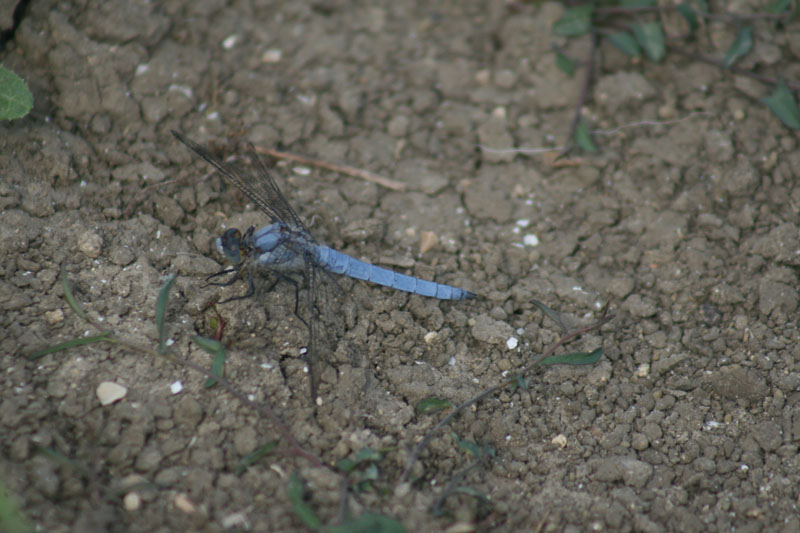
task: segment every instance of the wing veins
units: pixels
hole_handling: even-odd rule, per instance
[[[306,230],[305,226],[281,192],[274,178],[263,163],[251,144],[248,144],[248,155],[252,161],[256,161],[256,167],[261,174],[262,180],[257,180],[252,176],[244,177],[242,173],[213,155],[206,149],[173,129],[172,134],[190,148],[199,156],[218,170],[226,180],[242,192],[263,212],[274,222],[282,222],[287,225]]]

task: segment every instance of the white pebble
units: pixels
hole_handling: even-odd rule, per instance
[[[109,405],[125,397],[127,393],[127,388],[116,383],[107,381],[99,384],[96,390],[96,394],[102,406]]]
[[[236,46],[239,40],[239,35],[233,34],[223,40],[222,45],[223,49],[229,50]]]
[[[179,509],[185,513],[192,513],[196,511],[196,506],[190,499],[187,494],[181,493],[176,495],[173,501],[174,506]]]
[[[538,246],[539,242],[539,240],[537,236],[533,234],[526,234],[523,239],[523,243],[527,246],[532,246],[530,247]]]
[[[123,508],[127,511],[135,511],[141,508],[141,497],[135,492],[130,492],[125,495],[123,499]]]
[[[261,57],[261,61],[265,63],[276,63],[280,61],[282,57],[282,52],[280,49],[276,49],[272,48],[274,49],[269,49],[264,52]]]

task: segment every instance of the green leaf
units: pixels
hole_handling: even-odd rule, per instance
[[[383,458],[383,454],[378,451],[368,447],[360,449],[355,455],[354,460],[357,463],[368,461],[373,462],[381,461]]]
[[[4,67],[0,66],[0,120],[11,120],[21,118],[28,114],[31,110],[33,106],[33,97],[22,78],[12,71]]]
[[[220,342],[216,340],[205,337],[199,336],[193,336],[191,341],[196,344],[202,349],[212,355],[217,355],[220,351],[224,351],[224,345]]]
[[[373,462],[363,470],[361,477],[361,481],[373,481],[379,479],[379,470],[377,466]]]
[[[707,0],[694,0],[695,4],[697,4],[699,10],[704,13],[709,13],[709,8]]]
[[[563,330],[567,332],[567,328],[561,317],[561,315],[550,308],[541,302],[535,299],[530,301],[538,308],[549,318]]]
[[[625,31],[612,34],[607,37],[612,44],[624,53],[633,57],[641,57],[641,50],[634,36]]]
[[[552,365],[563,364],[575,366],[578,365],[587,365],[596,363],[603,355],[603,348],[599,348],[590,353],[579,352],[561,355],[555,355],[547,357],[541,360],[541,364],[546,365]]]
[[[268,443],[256,449],[248,454],[243,458],[241,460],[235,469],[235,474],[238,476],[244,473],[249,467],[257,462],[277,448],[279,441],[275,440]]]
[[[451,431],[451,436],[456,442],[459,447],[463,450],[467,452],[475,457],[481,457],[481,450],[479,446],[474,442],[460,439],[456,433]]]
[[[193,336],[192,341],[196,343],[199,347],[214,356],[210,372],[219,377],[224,377],[224,366],[226,359],[226,351],[224,345],[218,341],[199,336]],[[216,384],[217,380],[210,376],[204,384],[204,388],[209,388]]]
[[[665,37],[661,25],[657,22],[650,22],[648,23],[636,24],[632,27],[636,39],[644,50],[648,58],[654,62],[658,62],[664,57],[665,51]]]
[[[689,25],[689,30],[691,34],[698,29],[699,23],[695,11],[687,4],[680,3],[676,7],[677,11],[682,15]]]
[[[566,37],[574,37],[586,34],[590,31],[594,9],[593,3],[589,3],[566,9],[560,19],[554,23],[552,30],[554,34]]]
[[[344,458],[337,462],[337,468],[341,471],[347,473],[351,472],[356,468],[357,464],[356,462],[348,458]]]
[[[415,407],[417,414],[431,414],[447,408],[452,408],[453,405],[451,401],[434,397],[429,397],[419,401]]]
[[[598,153],[599,150],[592,140],[585,120],[581,119],[576,128],[573,139],[574,141],[580,148],[589,153]]]
[[[168,302],[169,292],[176,278],[175,274],[168,277],[161,289],[157,300],[156,307],[155,317],[158,333],[159,331],[159,353],[165,353],[167,337],[165,323],[166,307]]]
[[[793,0],[776,0],[766,6],[765,5],[765,10],[769,13],[778,15],[787,12],[791,9],[792,3]]]
[[[117,339],[110,338],[112,332],[108,331],[99,335],[90,337],[77,338],[38,351],[28,356],[28,360],[36,360],[48,354],[69,349],[77,346],[100,342],[107,342],[114,343],[118,342]]]
[[[778,116],[785,126],[795,130],[800,129],[800,111],[793,94],[786,85],[784,80],[780,79],[774,92],[761,101],[767,105],[774,114]]]
[[[752,36],[753,30],[752,26],[744,26],[739,29],[737,36],[734,42],[727,51],[723,62],[726,67],[730,67],[737,61],[751,50],[753,45],[753,40]]]
[[[21,511],[19,507],[10,493],[0,479],[0,531],[11,533],[32,533],[36,530]]]
[[[331,533],[406,533],[401,523],[392,518],[377,514],[367,512],[355,519],[347,520],[340,525],[328,528],[327,531]]]
[[[322,522],[310,506],[305,500],[304,495],[304,484],[302,478],[294,471],[290,478],[287,488],[287,495],[292,505],[293,510],[296,515],[303,523],[307,527],[314,530],[318,530],[323,526]]]
[[[573,61],[559,50],[556,50],[556,67],[570,77],[574,74],[575,70],[575,62]]]

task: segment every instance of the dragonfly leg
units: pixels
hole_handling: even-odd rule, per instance
[[[247,292],[243,295],[239,296],[235,296],[219,302],[220,304],[238,300],[246,299],[251,297],[254,295],[255,291],[252,275],[248,271],[248,284],[249,286]],[[231,284],[239,275],[241,271],[239,269],[229,282],[218,284],[214,285],[226,286]]]
[[[295,293],[295,298],[294,315],[310,330],[310,326],[309,322],[304,319],[299,312],[299,297],[300,285],[298,281],[289,276],[278,274],[279,279],[287,282],[293,285]]]
[[[241,267],[237,268],[229,268],[211,275],[206,278],[206,280],[210,285],[219,286],[228,286],[238,279],[239,275],[241,271]],[[234,273],[229,280],[222,282],[208,282],[212,279],[219,276],[225,275],[230,273]]]

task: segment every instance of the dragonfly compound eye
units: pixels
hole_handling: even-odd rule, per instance
[[[230,228],[217,240],[217,247],[218,251],[234,264],[238,263],[240,258],[241,240],[241,232],[235,228]]]

